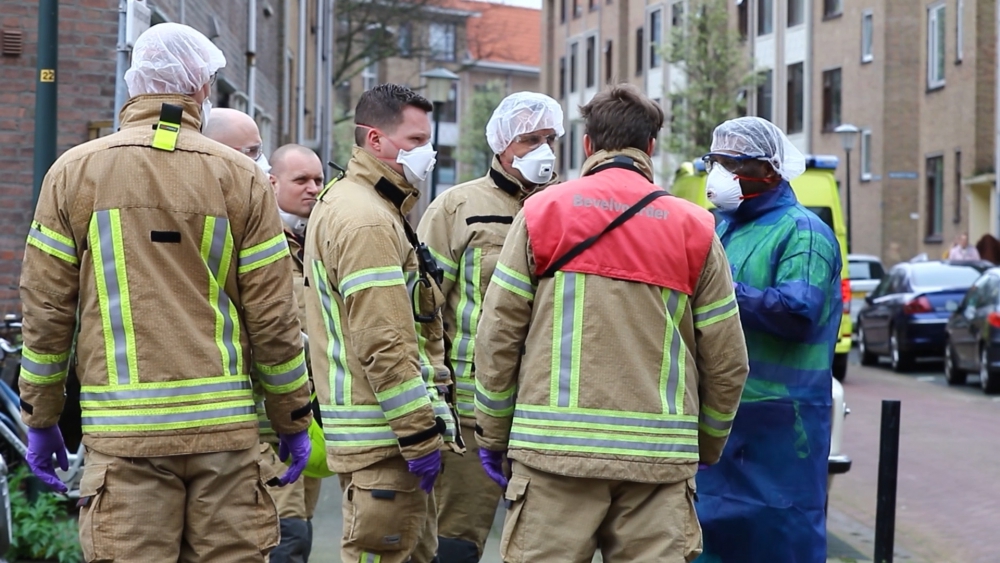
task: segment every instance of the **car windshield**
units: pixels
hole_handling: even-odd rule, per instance
[[[914,288],[921,288],[938,287],[942,288],[959,287],[970,287],[981,274],[979,270],[971,266],[965,266],[942,264],[928,264],[912,269],[912,284]]]
[[[817,215],[820,219],[830,227],[830,229],[835,231],[832,208],[828,207],[805,207],[810,211]]]

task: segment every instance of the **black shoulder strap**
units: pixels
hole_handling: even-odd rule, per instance
[[[666,191],[658,190],[648,194],[625,211],[611,222],[600,232],[580,242],[560,257],[552,262],[540,277],[551,277],[557,271],[594,244],[604,235],[625,223],[658,198],[670,195]]]

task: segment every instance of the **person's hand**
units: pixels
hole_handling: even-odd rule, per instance
[[[418,458],[407,461],[408,471],[420,478],[420,486],[423,491],[428,494],[432,493],[434,488],[434,484],[441,470],[441,454],[439,450],[435,450],[430,453]]]
[[[504,452],[500,451],[494,451],[483,448],[478,449],[481,464],[487,475],[502,488],[506,489],[508,482],[503,469],[503,458]]]
[[[59,493],[67,493],[67,487],[56,474],[52,458],[54,454],[61,470],[68,471],[68,459],[64,441],[59,427],[56,425],[51,427],[42,429],[28,428],[28,444],[26,456],[26,460],[31,471],[44,483]]]
[[[283,463],[291,456],[292,461],[290,467],[279,480],[279,486],[284,486],[294,482],[299,478],[303,471],[311,454],[311,442],[308,435],[308,430],[304,430],[294,434],[279,434],[279,458]]]

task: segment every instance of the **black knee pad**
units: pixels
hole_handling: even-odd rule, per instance
[[[465,540],[452,538],[438,537],[438,554],[437,558],[440,563],[478,563],[479,559],[478,549],[475,543]]]

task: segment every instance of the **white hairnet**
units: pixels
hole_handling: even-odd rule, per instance
[[[766,157],[766,161],[771,164],[776,172],[789,181],[805,172],[805,157],[789,140],[785,134],[774,124],[759,117],[741,117],[724,122],[714,130],[711,152],[726,150],[749,156]]]
[[[175,23],[164,23],[150,27],[137,38],[132,54],[132,62],[124,77],[131,97],[146,94],[194,94],[210,81],[213,74],[226,65],[224,54],[205,36],[191,27]]]
[[[495,154],[500,154],[520,135],[544,129],[553,129],[560,138],[564,133],[562,108],[557,101],[547,95],[531,92],[519,92],[510,95],[503,99],[493,113],[486,127],[487,142]]]

